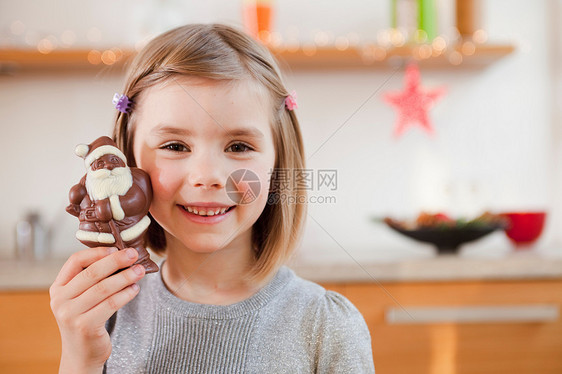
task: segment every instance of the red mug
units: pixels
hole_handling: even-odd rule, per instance
[[[546,212],[540,212],[517,212],[503,213],[502,215],[506,217],[509,221],[509,225],[506,229],[505,232],[507,236],[516,247],[525,247],[534,243],[540,236],[543,230],[546,217]]]

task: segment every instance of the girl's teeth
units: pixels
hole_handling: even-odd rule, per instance
[[[203,216],[211,216],[215,215],[224,214],[228,208],[216,208],[216,210],[207,210],[203,209],[199,210],[197,208],[187,206],[189,207],[185,207],[185,209],[189,212]]]

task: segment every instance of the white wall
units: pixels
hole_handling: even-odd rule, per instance
[[[551,26],[551,34],[555,36],[550,41],[550,48],[551,52],[550,61],[550,71],[552,75],[552,95],[550,95],[549,104],[551,105],[552,121],[551,131],[552,133],[552,163],[551,167],[552,173],[552,202],[551,209],[553,213],[550,227],[553,232],[554,241],[558,247],[562,245],[562,156],[562,36],[562,28],[559,22],[562,16],[562,1],[554,1],[551,5],[551,10],[548,19]]]
[[[422,84],[427,87],[447,85],[448,93],[430,113],[437,132],[433,139],[415,127],[398,140],[391,137],[396,113],[381,101],[382,91],[402,89],[403,72],[398,72],[350,118],[353,113],[384,83],[391,71],[343,71],[291,72],[287,78],[288,86],[298,91],[300,120],[303,127],[310,168],[338,169],[338,189],[332,193],[321,191],[314,195],[334,194],[337,204],[311,204],[309,220],[300,255],[307,258],[350,260],[345,250],[357,259],[382,258],[391,250],[426,257],[426,247],[417,246],[369,220],[372,215],[414,216],[421,209],[448,209],[454,214],[475,214],[483,210],[547,209],[562,212],[562,205],[555,192],[560,189],[562,172],[555,170],[554,160],[561,160],[560,112],[553,109],[552,66],[561,60],[549,55],[552,42],[560,43],[548,22],[552,6],[560,11],[560,2],[513,0],[484,1],[482,28],[487,29],[491,41],[506,41],[518,44],[516,53],[481,71],[457,69],[444,71],[422,70]],[[0,167],[4,181],[0,187],[3,210],[0,216],[0,257],[13,254],[14,225],[27,209],[38,209],[55,228],[53,244],[56,255],[63,256],[81,247],[72,236],[78,222],[64,211],[68,189],[85,172],[73,153],[74,146],[110,132],[114,111],[110,105],[113,93],[121,90],[123,77],[119,72],[102,71],[78,73],[26,73],[0,77],[1,158]],[[155,2],[183,8],[182,16],[172,12],[158,14],[150,1],[99,1],[94,4],[59,0],[50,3],[0,0],[0,43],[7,45],[11,22],[19,18],[28,28],[58,35],[67,29],[75,30],[78,45],[130,46],[152,32],[161,31],[166,23],[221,21],[240,25],[239,2],[212,0],[206,8],[195,2]],[[314,30],[324,30],[340,36],[354,31],[366,39],[374,39],[377,31],[388,26],[388,1],[360,1],[332,2],[286,0],[277,2],[276,29],[286,36],[294,33],[297,24],[301,40],[311,40]],[[500,232],[466,248],[509,248],[507,241]],[[562,240],[557,232],[558,221],[550,220],[540,245],[558,245]],[[93,25],[100,29],[100,41],[90,42],[85,36]],[[557,96],[560,100],[562,75],[557,68]],[[345,125],[314,154],[310,157],[346,120]],[[21,43],[23,38],[13,37],[14,43]]]

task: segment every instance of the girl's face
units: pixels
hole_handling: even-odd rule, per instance
[[[164,83],[154,86],[143,92],[135,110],[134,156],[138,167],[144,169],[150,176],[153,189],[153,199],[150,211],[155,220],[165,229],[168,246],[183,246],[195,252],[210,252],[229,246],[251,248],[251,228],[262,212],[267,202],[270,173],[274,166],[275,154],[273,139],[270,127],[269,100],[265,90],[252,81],[232,82],[223,82],[191,77],[175,77]],[[245,176],[257,176],[259,183],[226,183],[230,175],[239,168],[249,170]],[[238,196],[257,191],[257,197],[241,202]]]

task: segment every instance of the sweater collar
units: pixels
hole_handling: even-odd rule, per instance
[[[288,283],[294,279],[296,275],[293,270],[285,266],[281,266],[273,278],[267,284],[254,294],[248,298],[239,302],[229,305],[219,305],[203,304],[187,301],[179,298],[170,291],[165,284],[162,278],[161,269],[156,273],[150,274],[146,276],[151,296],[154,302],[154,305],[158,310],[181,316],[211,319],[229,319],[239,317],[260,309],[276,296]],[[162,268],[164,261],[160,266]]]

